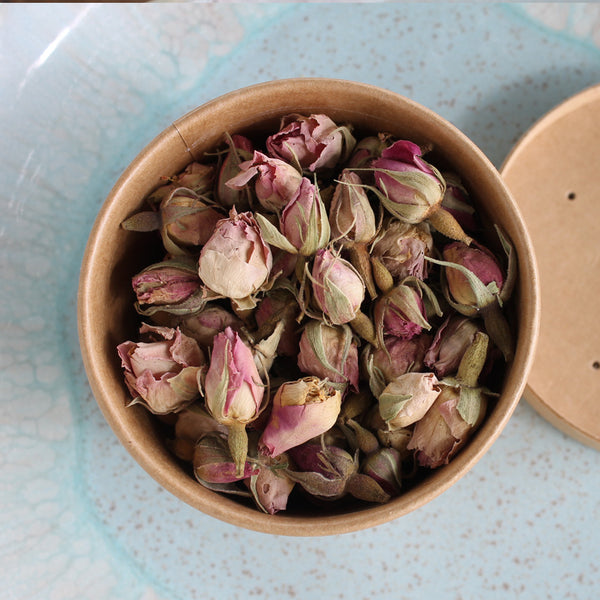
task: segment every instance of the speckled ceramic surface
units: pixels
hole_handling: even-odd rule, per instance
[[[361,3],[351,4],[170,4],[130,5],[3,5],[0,10],[0,122],[3,133],[0,144],[0,321],[3,330],[0,345],[0,599],[187,600],[193,598],[419,598],[595,598],[600,584],[600,454],[557,431],[523,402],[494,446],[466,477],[430,504],[392,523],[358,533],[319,539],[281,538],[238,529],[197,512],[164,491],[133,461],[108,427],[90,393],[79,355],[75,305],[79,266],[92,221],[119,174],[147,142],[190,109],[229,90],[274,78],[313,75],[337,77],[372,83],[409,96],[450,120],[474,140],[498,167],[526,127],[559,102],[600,80],[600,9],[594,4],[497,5]]]

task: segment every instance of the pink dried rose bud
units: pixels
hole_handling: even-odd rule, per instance
[[[442,202],[442,207],[446,209],[456,220],[460,224],[462,228],[468,231],[474,231],[477,227],[477,223],[475,217],[475,210],[469,200],[469,196],[467,190],[462,184],[459,177],[452,173],[443,173],[444,180],[446,181],[446,188]]]
[[[394,216],[408,223],[416,224],[426,219],[440,207],[445,189],[445,182],[439,171],[432,165],[423,160],[421,148],[412,142],[405,140],[399,140],[384,150],[379,159],[373,161],[372,165],[376,186],[381,191],[380,198],[385,208]]]
[[[312,320],[305,325],[299,343],[298,366],[303,373],[316,376],[322,379],[327,379],[334,384],[341,384],[340,389],[344,389],[349,383],[356,392],[359,388],[359,372],[357,344],[350,328],[346,325],[340,325],[330,326],[320,321]]]
[[[283,160],[303,170],[315,171],[319,169],[334,167],[345,160],[355,145],[355,141],[347,127],[339,126],[327,116],[322,114],[314,114],[307,117],[295,113],[282,118],[280,130],[266,139],[266,147],[272,156]]]
[[[226,137],[226,142],[229,148],[221,164],[217,180],[216,193],[219,203],[227,209],[235,207],[239,210],[245,210],[249,208],[251,195],[248,188],[234,189],[228,186],[226,183],[232,179],[240,173],[240,164],[252,159],[254,151],[252,143],[248,138],[240,135],[234,135]]]
[[[252,351],[231,328],[227,327],[223,332],[215,335],[210,363],[204,382],[204,394],[207,409],[216,421],[228,427],[230,450],[238,469],[242,469],[247,455],[248,441],[245,425],[257,418],[264,394],[264,386],[258,372]]]
[[[257,200],[264,209],[271,212],[279,213],[297,193],[303,178],[300,172],[287,162],[276,158],[271,158],[258,151],[254,151],[253,159],[239,164],[240,173],[225,183],[227,186],[235,190],[242,190],[255,177],[254,188]]]
[[[428,272],[425,256],[431,256],[433,249],[433,240],[428,223],[421,223],[414,225],[408,224],[396,219],[391,219],[386,223],[381,232],[374,241],[372,246],[371,255],[379,259],[395,280],[399,281],[409,276],[413,276],[422,280],[426,279]]]
[[[146,268],[132,278],[132,286],[140,305],[161,305],[178,304],[183,302],[200,289],[201,283],[194,266],[178,261],[172,260],[154,264]]]
[[[192,191],[199,195],[209,194],[213,188],[215,177],[215,170],[213,166],[197,162],[192,162],[179,174],[169,177],[161,177],[169,183],[167,183],[159,187],[148,196],[147,200],[152,205],[159,205],[164,199],[173,194],[174,191],[179,188],[184,188]]]
[[[275,462],[272,466],[263,458],[262,460],[268,464],[260,466],[257,473],[249,478],[247,482],[256,503],[263,512],[270,514],[274,514],[287,508],[288,499],[296,483],[288,477],[282,464]],[[286,456],[281,455],[277,460]]]
[[[472,274],[495,296],[499,293],[503,286],[504,276],[501,267],[493,254],[482,246],[468,246],[460,242],[454,242],[445,246],[443,253],[444,261],[462,266]],[[478,289],[463,271],[453,268],[445,268],[445,274],[449,291],[454,301],[460,304],[477,308],[482,308],[482,304],[488,295],[482,296],[478,293]]]
[[[374,160],[380,157],[383,150],[389,146],[389,134],[381,133],[376,136],[369,136],[358,141],[347,164],[347,168],[368,168]]]
[[[317,251],[313,264],[311,278],[312,288],[316,302],[331,323],[339,325],[353,321],[358,316],[365,293],[365,286],[360,276],[354,267],[347,261],[327,248]]]
[[[167,252],[173,255],[187,254],[207,242],[214,231],[216,224],[223,218],[223,214],[219,212],[207,202],[197,196],[177,191],[175,193],[164,198],[159,209],[161,220],[161,234],[164,246]]]
[[[187,335],[195,339],[203,346],[208,348],[212,346],[214,338],[217,334],[222,332],[228,327],[239,333],[244,325],[243,321],[230,311],[218,305],[209,305],[199,312],[184,319],[180,324],[181,330]]]
[[[435,372],[439,378],[456,372],[464,353],[472,343],[477,332],[482,330],[481,324],[473,319],[455,314],[447,318],[443,324],[438,328],[432,343],[424,358],[424,364]]]
[[[181,411],[176,414],[176,420],[174,424],[174,438],[169,441],[169,446],[173,453],[180,459],[192,462],[196,442],[203,436],[209,433],[219,432],[227,435],[227,428],[221,425],[214,420],[197,400]]]
[[[391,498],[399,495],[402,486],[401,479],[401,471],[402,455],[395,449],[391,447],[379,449],[367,456],[361,465],[361,471],[376,481],[380,486]]]
[[[363,355],[366,371],[369,376],[369,384],[374,394],[378,396],[386,385],[398,377],[410,371],[419,372],[424,370],[424,356],[431,343],[432,337],[424,332],[410,339],[404,339],[393,336],[386,336],[383,346],[377,349],[367,346]]]
[[[214,233],[202,249],[199,259],[198,274],[205,285],[212,291],[225,297],[237,300],[248,298],[258,292],[268,279],[272,265],[272,256],[270,248],[264,240],[251,212],[238,213],[232,208],[229,218],[220,221]]]
[[[341,408],[341,394],[325,381],[315,377],[306,377],[296,381],[286,382],[279,387],[273,399],[272,408],[269,420],[261,436],[259,444],[262,452],[268,456],[274,457],[327,431],[335,424]]]
[[[140,403],[153,413],[161,415],[180,411],[199,397],[198,379],[205,366],[205,357],[195,340],[186,336],[178,329],[143,324],[140,329],[140,335],[149,341],[132,342],[128,341],[121,343],[117,348],[124,370],[125,382],[133,398],[132,404]]]
[[[404,428],[416,422],[422,418],[431,406],[441,391],[438,380],[433,373],[406,373],[393,380],[383,391],[378,399],[379,411],[389,430]]]
[[[258,468],[249,461],[244,462],[242,470],[238,471],[230,453],[226,437],[221,434],[213,433],[204,436],[196,443],[192,461],[194,473],[197,480],[208,487],[212,484],[223,484],[235,482],[249,477],[258,472]]]
[[[429,330],[431,326],[427,320],[424,302],[419,290],[409,285],[399,284],[393,288],[386,294],[377,300],[374,309],[374,319],[381,346],[383,346],[383,337],[389,335],[406,339],[410,339],[421,333],[423,329]]]
[[[335,188],[329,211],[329,219],[332,237],[342,243],[347,245],[368,243],[374,238],[377,228],[375,215],[359,176],[355,173],[345,169],[341,174]]]

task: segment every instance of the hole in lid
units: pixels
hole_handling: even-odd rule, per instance
[[[575,200],[576,196],[575,192],[569,192],[567,195],[567,199],[573,201],[571,200]]]
[[[599,370],[600,368],[600,363],[599,361],[595,361],[592,363],[592,367],[597,370]]]

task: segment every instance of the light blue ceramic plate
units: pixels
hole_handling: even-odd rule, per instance
[[[260,81],[295,76],[330,76],[372,83],[411,97],[458,125],[498,166],[525,129],[554,105],[600,79],[600,8],[594,4],[467,5],[450,3],[210,4],[4,5],[0,8],[0,269],[0,371],[0,598],[15,600],[168,600],[256,598],[373,599],[596,598],[600,584],[600,454],[559,433],[523,403],[490,451],[464,479],[424,508],[385,526],[345,536],[314,539],[282,538],[241,530],[198,513],[163,490],[126,453],[101,416],[83,373],[76,331],[76,294],[80,262],[92,221],[119,174],[147,142],[188,110],[225,92]]]

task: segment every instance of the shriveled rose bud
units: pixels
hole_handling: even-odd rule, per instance
[[[209,194],[214,186],[215,170],[213,166],[197,162],[192,162],[180,173],[171,177],[164,177],[168,182],[158,188],[146,198],[151,205],[158,205],[178,188],[184,188],[192,191],[199,195]]]
[[[423,159],[420,147],[412,142],[405,140],[399,140],[384,150],[379,158],[372,163],[376,185],[381,192],[380,198],[384,206],[391,214],[408,223],[418,223],[424,220],[438,208],[441,203],[445,189],[445,182],[437,169]]]
[[[422,280],[427,277],[427,264],[424,257],[431,255],[433,248],[433,240],[427,222],[412,225],[396,219],[392,219],[383,228],[381,234],[377,236],[372,246],[371,255],[379,259],[396,281],[401,280],[409,276],[413,276]]]
[[[229,447],[235,463],[241,470],[246,459],[248,443],[245,425],[255,419],[258,415],[264,393],[264,387],[255,364],[253,355],[250,349],[232,329],[228,327],[221,333],[215,336],[209,369],[206,374],[204,385],[205,400],[207,408],[213,417],[220,423],[227,426],[229,431]]]
[[[254,315],[261,337],[272,331],[280,321],[284,321],[284,329],[277,350],[279,355],[295,357],[298,353],[299,336],[297,318],[300,313],[300,309],[294,295],[288,290],[281,288],[277,288],[270,291],[263,297],[255,311]]]
[[[280,218],[280,231],[301,255],[310,256],[328,243],[330,235],[330,228],[326,210],[320,197],[318,190],[307,178],[303,178],[297,193],[289,202],[283,211]]]
[[[200,312],[184,319],[180,325],[181,330],[187,335],[192,337],[205,347],[211,347],[215,336],[229,327],[239,333],[244,325],[243,321],[230,311],[218,305],[211,305],[209,304]]]
[[[256,503],[262,511],[269,514],[273,514],[286,509],[289,496],[296,484],[287,475],[284,466],[276,463],[272,465],[261,465],[256,475],[252,475],[247,481],[251,490]],[[286,456],[282,455],[279,458]]]
[[[333,167],[347,158],[355,145],[355,141],[347,127],[340,127],[327,116],[322,114],[314,114],[307,117],[295,113],[282,118],[280,131],[268,137],[265,143],[270,154],[302,169],[313,171],[320,169]]]
[[[270,248],[263,239],[259,228],[250,212],[238,214],[233,208],[230,217],[219,222],[214,233],[202,249],[199,260],[198,273],[205,285],[213,292],[232,299],[241,300],[249,297],[258,292],[268,279],[272,264],[272,256]]]
[[[389,134],[381,133],[376,136],[369,136],[358,141],[350,158],[347,164],[347,168],[366,168],[370,166],[372,161],[380,157],[383,150],[389,146]]]
[[[385,337],[383,347],[377,349],[367,346],[363,355],[365,369],[369,376],[369,384],[374,395],[378,397],[385,386],[393,380],[409,371],[418,372],[423,371],[425,354],[431,343],[432,337],[424,332],[410,339],[404,339],[393,336]]]
[[[144,269],[132,278],[132,286],[140,305],[161,305],[180,304],[200,289],[201,283],[194,266],[183,262],[172,260],[154,264]]]
[[[227,136],[226,142],[229,148],[222,162],[219,173],[216,190],[217,197],[221,205],[227,208],[235,207],[239,210],[244,210],[249,209],[251,193],[246,187],[239,190],[227,186],[227,182],[232,179],[240,173],[240,164],[252,159],[254,151],[251,141],[246,137],[239,135]]]
[[[259,471],[249,460],[244,462],[242,470],[238,471],[230,453],[226,438],[221,434],[207,434],[196,443],[193,459],[194,474],[197,480],[204,485],[229,483],[245,479]]]
[[[155,414],[165,414],[179,411],[199,397],[197,378],[205,365],[205,357],[195,340],[186,336],[178,329],[143,324],[140,329],[140,335],[149,341],[132,342],[128,340],[117,347],[124,371],[125,382],[133,398],[132,404],[140,403]]]
[[[174,256],[188,253],[205,244],[213,233],[216,225],[224,216],[199,197],[184,190],[177,190],[162,200],[159,210],[161,219],[161,234],[164,246],[167,252]]]
[[[329,219],[331,227],[332,237],[344,244],[359,244],[371,242],[377,230],[375,215],[359,176],[355,173],[345,169],[340,176],[334,192],[329,211]]]
[[[285,161],[275,158],[271,158],[255,150],[252,160],[244,162],[239,165],[240,173],[225,183],[227,186],[235,190],[241,190],[256,176],[254,187],[257,199],[263,208],[271,212],[280,212],[285,206],[297,193],[302,181],[302,175],[298,170]]]
[[[341,408],[341,394],[326,382],[314,377],[306,377],[295,381],[284,383],[278,389],[273,400],[273,404],[270,418],[260,438],[260,446],[264,454],[274,457],[317,436],[331,428],[335,423]]]
[[[350,263],[328,249],[322,249],[316,253],[311,275],[312,287],[315,300],[330,322],[338,325],[350,322],[358,316],[364,298],[365,286],[360,276]]]
[[[469,271],[485,286],[494,294],[498,294],[502,288],[504,277],[501,267],[493,254],[482,246],[476,247],[466,245],[460,242],[454,242],[444,247],[443,257],[445,261],[460,265]],[[454,268],[446,268],[445,273],[449,291],[454,301],[463,305],[480,308],[487,297],[480,296],[477,289],[462,271]]]
[[[296,464],[296,469],[289,469],[285,472],[293,480],[297,482],[311,495],[322,500],[335,500],[349,494],[357,498],[371,502],[386,502],[391,498],[372,477],[358,472],[358,464],[357,457],[336,446],[309,443],[290,451],[290,455]]]
[[[316,376],[322,379],[326,379],[335,384],[343,384],[344,389],[348,382],[356,392],[358,390],[359,381],[358,349],[351,330],[347,325],[340,325],[330,326],[320,321],[312,320],[307,323],[300,338],[298,360],[298,366],[303,373]]]
[[[409,285],[400,284],[376,301],[374,312],[374,320],[378,335],[382,346],[384,336],[391,335],[405,339],[410,339],[421,333],[423,329],[429,330],[431,326],[427,320],[424,303],[421,295],[418,290]]]
[[[361,471],[375,480],[390,497],[398,496],[402,487],[401,480],[401,471],[402,455],[392,447],[388,447],[377,450],[366,457],[361,466]]]
[[[455,174],[451,173],[443,173],[444,180],[446,181],[446,188],[442,202],[442,206],[453,216],[463,229],[469,231],[473,231],[478,227],[475,218],[475,209],[469,202],[467,189],[462,185],[459,177]]]
[[[438,377],[443,377],[449,374],[455,373],[466,350],[472,343],[477,332],[482,330],[480,323],[473,319],[455,314],[447,318],[438,329],[431,345],[424,358],[424,364],[429,368],[434,370]]]
[[[383,391],[378,400],[380,414],[390,430],[406,427],[422,418],[440,393],[441,389],[438,381],[433,373],[406,373],[393,380]]]

